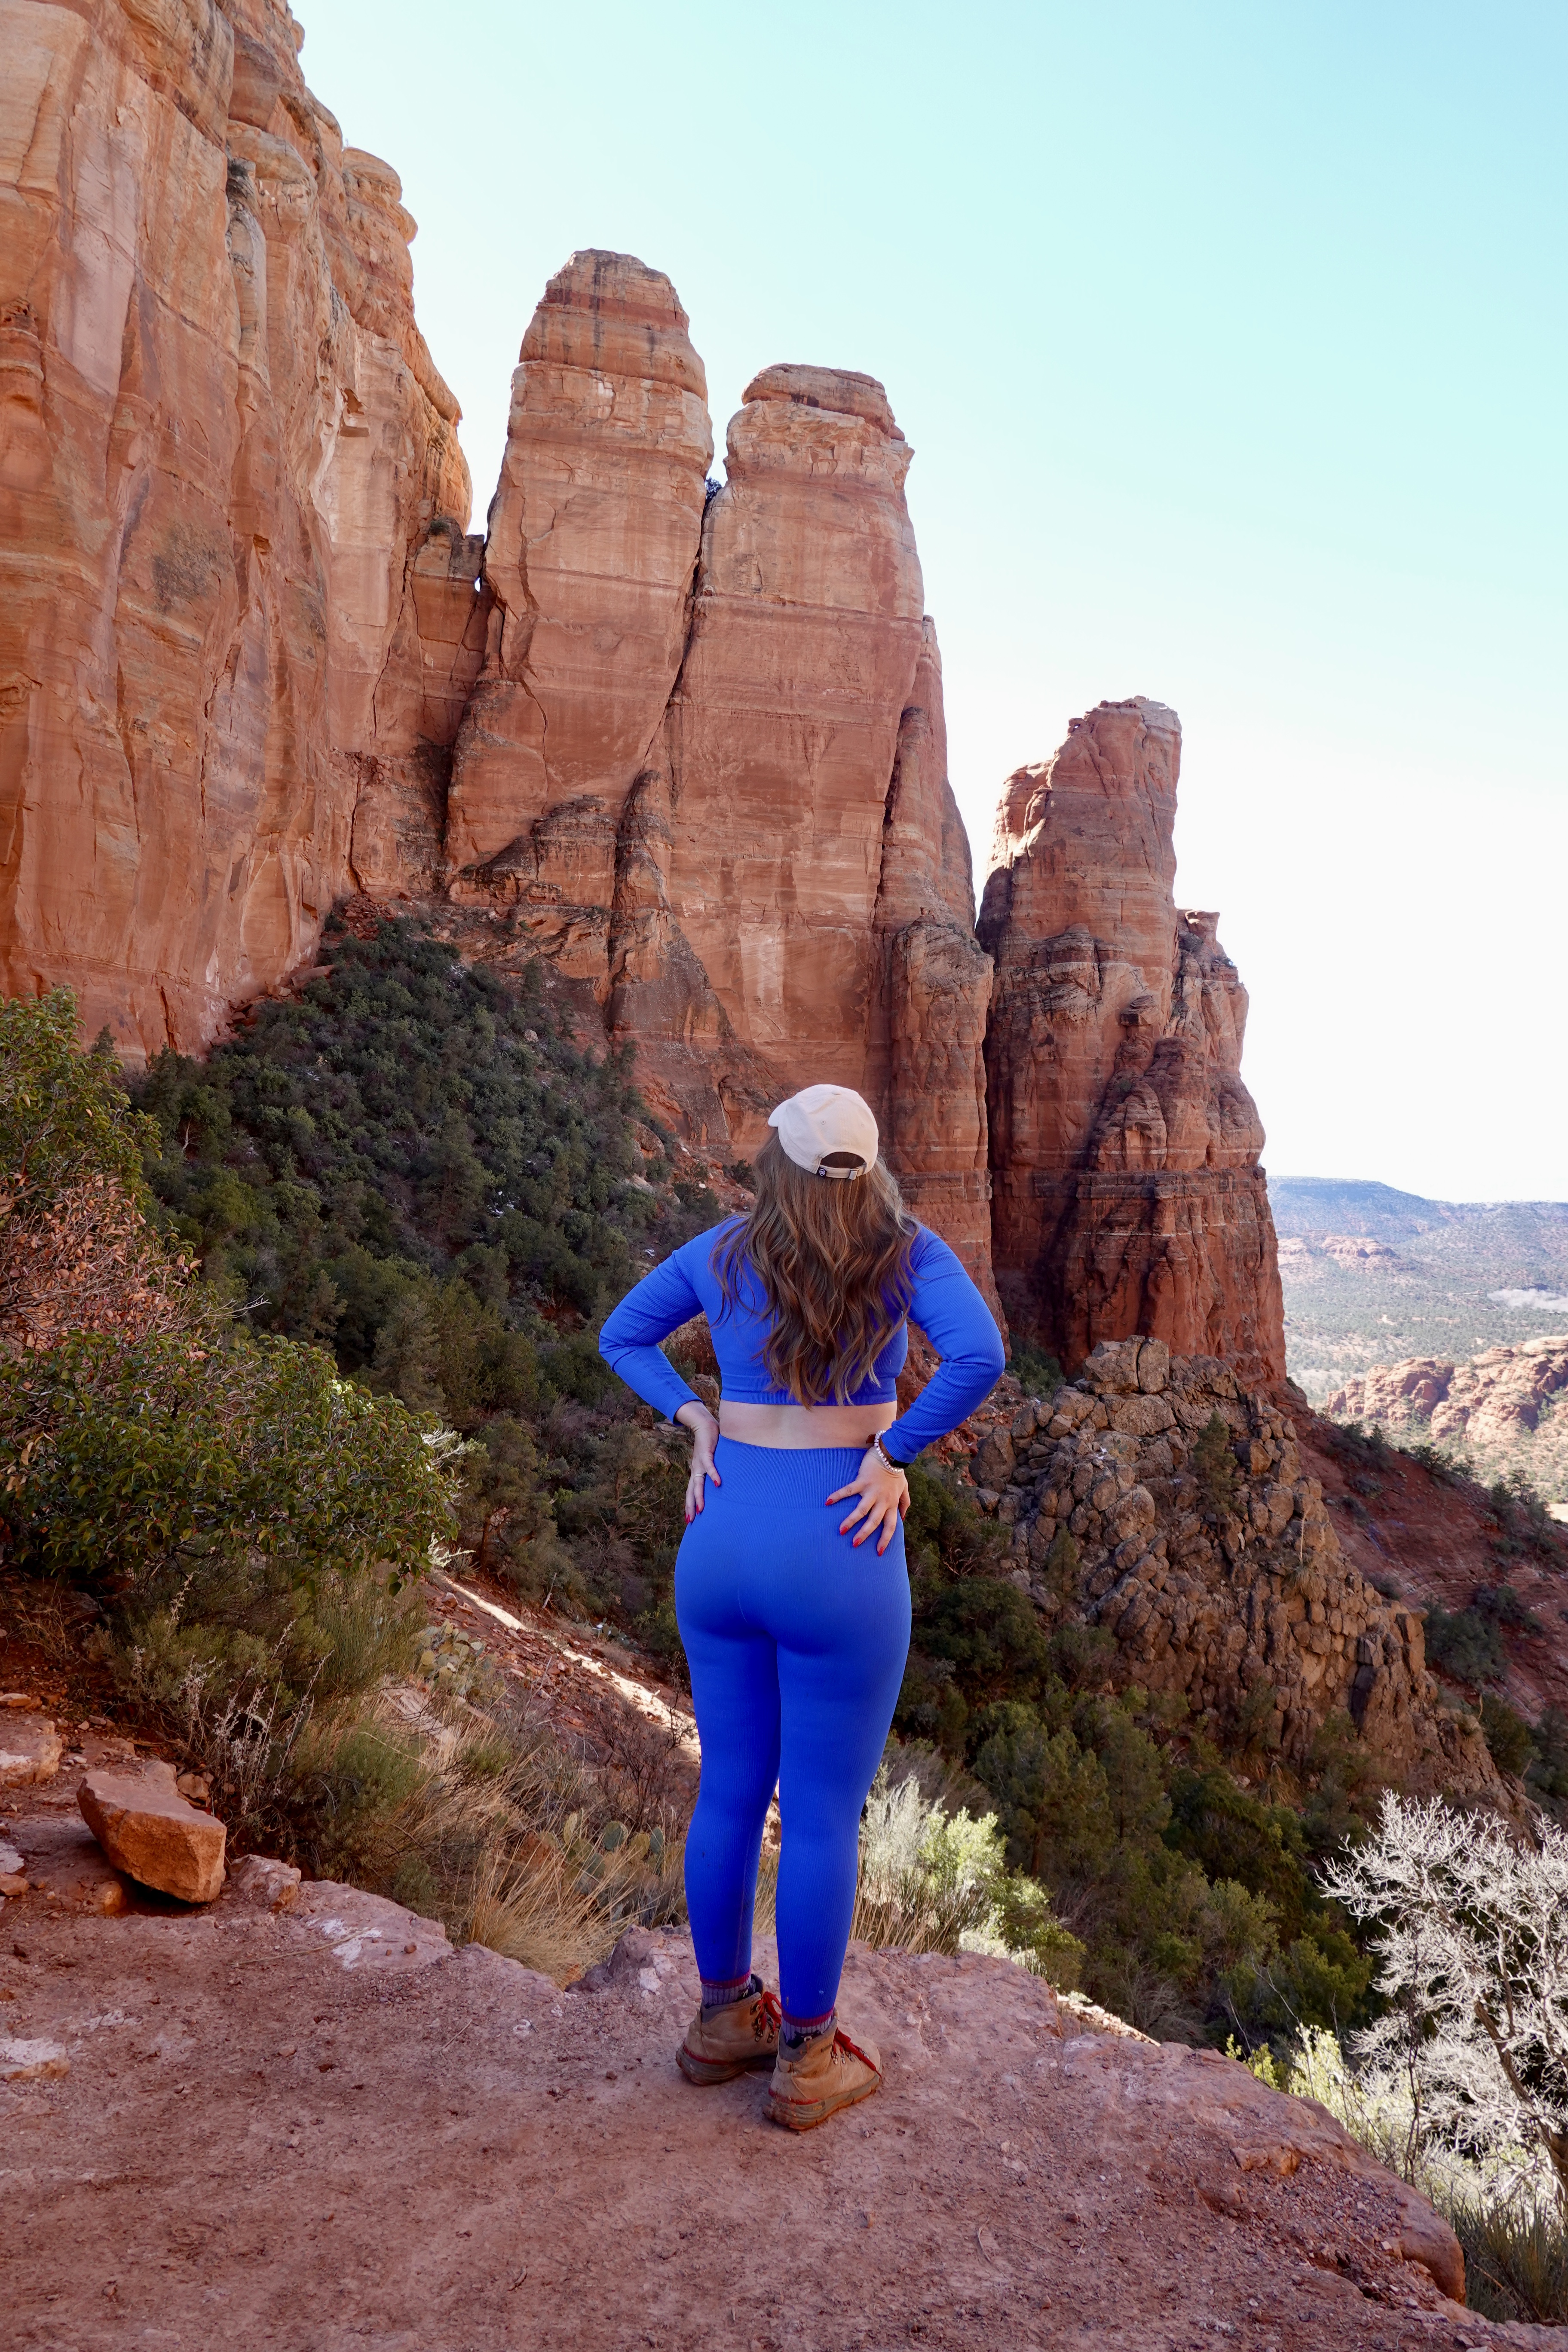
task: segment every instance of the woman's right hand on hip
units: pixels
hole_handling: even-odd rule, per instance
[[[715,1466],[715,1450],[720,1433],[718,1422],[709,1409],[696,1399],[680,1406],[674,1419],[692,1432],[694,1441],[691,1463],[685,1499],[685,1521],[689,1528],[704,1507],[705,1482],[710,1479],[718,1486],[723,1483]]]

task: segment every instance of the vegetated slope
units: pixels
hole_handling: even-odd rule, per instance
[[[1568,1817],[1568,1531],[1552,1522],[1537,1496],[1469,1478],[1437,1449],[1391,1445],[1382,1430],[1302,1414],[1300,1423],[1304,1460],[1318,1477],[1344,1555],[1382,1594],[1426,1611],[1426,1654],[1439,1677],[1480,1710],[1489,1746],[1501,1769],[1524,1777],[1530,1795],[1562,1818]]]
[[[631,1068],[581,1055],[562,1033],[535,977],[510,982],[403,920],[331,939],[331,967],[289,1001],[265,1003],[204,1066],[165,1055],[139,1090],[163,1139],[150,1179],[180,1232],[260,1326],[329,1341],[345,1372],[452,1423],[476,1448],[464,1465],[463,1537],[473,1559],[528,1597],[614,1622],[680,1671],[670,1580],[681,1524],[682,1447],[599,1364],[592,1326],[644,1265],[721,1213],[718,1192],[677,1173],[667,1141],[645,1118]],[[1036,1884],[1013,1886],[1008,1933],[1047,1966],[1139,2021],[1193,2036],[1285,2028],[1289,2005],[1321,2021],[1353,2013],[1370,1970],[1311,1886],[1310,1858],[1347,1818],[1346,1769],[1325,1752],[1322,1801],[1311,1817],[1236,1785],[1216,1747],[1162,1700],[1110,1687],[1102,1657],[1079,1627],[1050,1635],[1008,1577],[1001,1531],[982,1517],[963,1479],[934,1464],[916,1465],[908,1532],[917,1645],[898,1721],[907,1744],[898,1764],[952,1807],[1001,1813],[1011,1865]],[[1070,1897],[1071,1936],[1050,1917],[1058,1892]]]
[[[1374,1182],[1277,1176],[1269,1180],[1269,1196],[1279,1237],[1289,1375],[1317,1405],[1352,1377],[1372,1367],[1424,1356],[1460,1362],[1493,1346],[1518,1347],[1568,1326],[1568,1202],[1452,1203],[1424,1199]]]
[[[477,1559],[535,1597],[552,1590],[592,1613],[613,1613],[668,1650],[673,1638],[668,1596],[683,1475],[668,1451],[600,1362],[590,1327],[647,1263],[721,1213],[714,1193],[674,1171],[664,1133],[648,1125],[625,1063],[579,1053],[557,1020],[531,968],[517,987],[405,920],[386,919],[365,940],[341,927],[327,942],[331,963],[294,998],[261,1002],[204,1065],[167,1053],[152,1066],[136,1096],[163,1139],[147,1175],[180,1235],[256,1327],[330,1345],[345,1373],[455,1427],[475,1449],[465,1463],[463,1538]]]

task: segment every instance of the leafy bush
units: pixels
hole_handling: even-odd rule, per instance
[[[641,1630],[678,1672],[683,1665],[669,1601],[686,1434],[654,1431],[599,1358],[592,1326],[647,1262],[715,1220],[719,1205],[705,1186],[668,1183],[668,1160],[638,1152],[635,1126],[647,1118],[623,1056],[596,1060],[576,1049],[549,1007],[535,966],[517,983],[460,958],[410,920],[387,919],[372,940],[331,934],[331,970],[291,1002],[265,1003],[203,1066],[166,1054],[148,1072],[138,1098],[157,1124],[148,1176],[175,1234],[200,1256],[209,1286],[238,1300],[259,1329],[331,1346],[342,1373],[464,1435],[460,1538],[485,1570],[510,1579],[526,1596]]]
[[[303,1585],[327,1574],[418,1566],[434,1540],[456,1531],[447,1461],[451,1448],[393,1400],[377,1400],[342,1380],[321,1349],[238,1335],[213,1349],[159,1336],[126,1349],[110,1339],[84,1337],[0,1366],[0,1466],[13,1559],[25,1571],[61,1576],[85,1591],[142,1597],[198,1584],[219,1588],[267,1568]]]
[[[994,1815],[973,1818],[964,1805],[951,1814],[941,1801],[928,1801],[914,1773],[893,1782],[885,1761],[878,1774],[862,1819],[856,1906],[851,1934],[877,1946],[953,1954],[963,1948],[1009,1955],[1064,1990],[1076,1980],[1082,1948],[1054,1916],[1047,1896],[1037,1884],[1006,1871]]]
[[[1435,1605],[1426,1612],[1426,1646],[1429,1662],[1457,1681],[1471,1688],[1503,1680],[1509,1664],[1496,1619],[1472,1606],[1454,1613]]]
[[[131,1111],[119,1081],[118,1066],[103,1041],[88,1055],[75,1047],[75,998],[63,989],[36,1000],[0,1002],[0,1354],[47,1348],[68,1330],[91,1330],[134,1339],[153,1331],[193,1330],[212,1318],[191,1283],[189,1265],[167,1248],[147,1222],[141,1159],[153,1129]]]
[[[530,1307],[584,1317],[627,1286],[633,1241],[648,1223],[647,1196],[628,1182],[638,1165],[629,1122],[639,1110],[623,1059],[595,1061],[576,1052],[547,1013],[533,966],[519,988],[405,920],[388,919],[370,942],[342,933],[329,940],[333,969],[292,1001],[263,1003],[203,1066],[168,1052],[154,1061],[136,1095],[156,1124],[159,1148],[147,1171],[153,1190],[212,1278],[243,1296],[257,1325],[302,1338],[335,1338],[345,1370],[369,1370],[384,1329],[400,1306],[429,1319],[455,1282],[501,1327],[526,1328],[542,1344],[552,1335]]]
[[[76,1002],[70,990],[60,988],[36,999],[0,999],[0,1166],[13,1198],[45,1204],[87,1177],[104,1177],[137,1199],[142,1192],[142,1156],[153,1133],[150,1123],[131,1114],[118,1062],[105,1034],[89,1054],[78,1050]]]
[[[1430,1661],[1455,1680],[1472,1688],[1504,1680],[1508,1670],[1508,1654],[1500,1635],[1504,1629],[1536,1634],[1543,1629],[1512,1586],[1505,1583],[1479,1588],[1466,1610],[1451,1613],[1436,1605],[1427,1612],[1426,1643]]]
[[[1527,1778],[1531,1795],[1561,1820],[1563,1808],[1568,1807],[1568,1719],[1556,1707],[1548,1707],[1531,1735],[1536,1756],[1527,1768]]]
[[[1015,1343],[1008,1360],[1008,1370],[1017,1381],[1026,1395],[1049,1400],[1063,1384],[1066,1377],[1061,1365],[1055,1356],[1026,1344]]]
[[[1523,1775],[1536,1756],[1536,1744],[1529,1726],[1514,1710],[1489,1693],[1482,1696],[1480,1713],[1484,1736],[1489,1748],[1500,1770],[1510,1775]]]

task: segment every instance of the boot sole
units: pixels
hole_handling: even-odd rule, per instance
[[[700,2060],[683,2045],[677,2052],[677,2064],[687,2080],[700,2086],[712,2086],[739,2078],[742,2074],[766,2067],[771,2070],[775,2063],[775,2055],[772,2051],[745,2059],[721,2063]]]
[[[879,2074],[863,2086],[844,2092],[832,2098],[808,2103],[784,2102],[770,2095],[768,2111],[771,2120],[797,2133],[816,2127],[838,2112],[868,2098],[882,2087],[884,2076]]]

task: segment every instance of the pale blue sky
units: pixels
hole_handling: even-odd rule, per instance
[[[435,359],[460,397],[480,520],[498,471],[516,347],[546,278],[576,246],[629,250],[673,277],[707,367],[717,444],[752,373],[779,359],[851,366],[881,377],[917,454],[908,489],[946,671],[952,772],[983,877],[996,790],[1013,765],[1050,755],[1072,715],[1101,698],[1147,693],[1177,708],[1185,730],[1178,895],[1215,908],[1254,1003],[1247,1063],[1277,1172],[1364,1176],[1447,1197],[1568,1197],[1568,716],[1564,712],[1564,197],[1561,114],[1568,65],[1568,7],[1552,5],[868,5],[521,6],[486,0],[301,0],[306,74],[349,138],[395,163],[416,218],[416,304]]]

